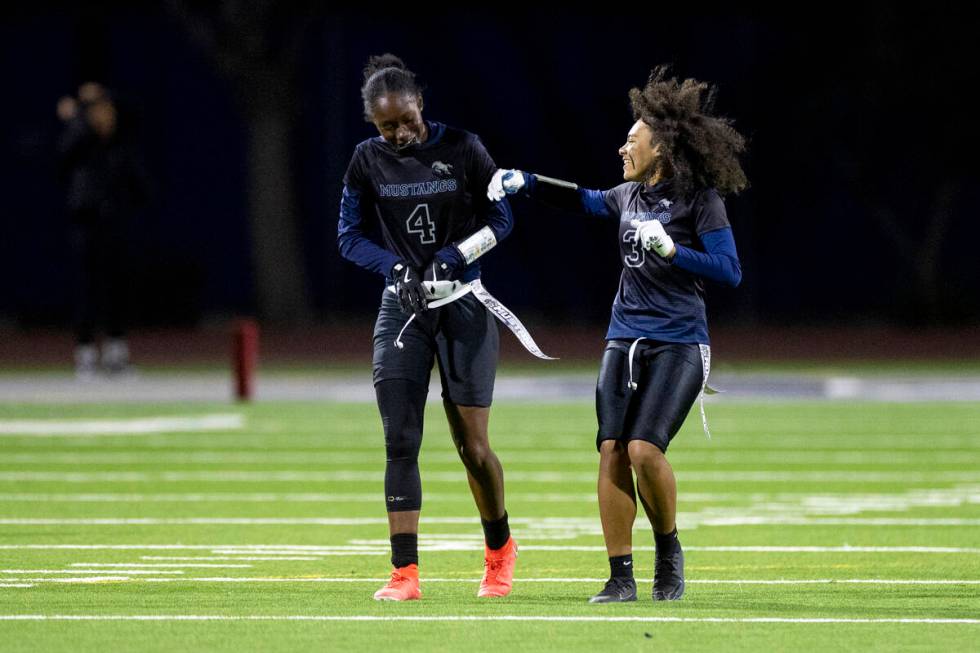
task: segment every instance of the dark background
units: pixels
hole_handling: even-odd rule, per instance
[[[632,122],[626,93],[658,63],[672,63],[676,73],[718,83],[720,108],[751,141],[745,165],[752,187],[726,201],[743,265],[743,284],[736,290],[709,288],[709,312],[715,325],[965,325],[980,319],[978,144],[975,99],[978,26],[966,9],[938,4],[917,12],[879,3],[811,14],[690,14],[623,9],[604,13],[522,8],[485,12],[444,11],[417,6],[342,14],[316,5],[258,3],[244,14],[235,4],[168,3],[138,9],[108,2],[89,9],[39,9],[3,15],[0,30],[3,92],[0,155],[0,321],[25,329],[68,326],[71,315],[71,275],[62,190],[55,175],[56,101],[86,80],[101,81],[116,91],[153,180],[152,201],[131,222],[133,316],[137,326],[194,326],[214,317],[255,314],[271,323],[330,323],[371,316],[378,303],[381,280],[340,259],[334,243],[342,175],[356,143],[377,133],[361,118],[360,71],[368,55],[390,51],[402,57],[426,87],[424,116],[476,132],[500,166],[525,168],[603,189],[619,183],[621,168],[616,151]],[[517,227],[486,261],[484,278],[491,291],[530,322],[605,322],[620,271],[614,226],[552,211],[520,199],[514,201]],[[257,192],[269,178],[275,188]]]

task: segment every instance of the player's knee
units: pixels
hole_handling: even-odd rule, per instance
[[[631,464],[625,443],[613,440],[607,440],[601,442],[599,446],[599,466],[600,476],[607,476],[611,474],[621,474],[623,470],[628,470]]]
[[[419,453],[421,444],[422,436],[420,428],[403,428],[399,429],[392,429],[391,432],[386,432],[385,442],[386,450],[386,457],[388,461],[399,460],[417,460]]]
[[[613,460],[627,455],[626,447],[620,440],[601,440],[599,447],[600,458],[604,459]]]
[[[382,381],[376,385],[379,407],[383,423],[387,460],[416,460],[421,446],[424,405],[427,389],[414,382],[398,379]]]
[[[627,448],[630,461],[635,466],[646,466],[663,464],[666,460],[664,453],[655,445],[650,442],[643,440],[631,440],[628,444]]]
[[[458,448],[459,455],[465,466],[469,469],[480,469],[486,466],[492,456],[492,452],[488,445],[484,443],[475,443],[471,444],[461,444]]]

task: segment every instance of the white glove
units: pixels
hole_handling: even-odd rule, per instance
[[[650,220],[646,221],[632,220],[630,224],[636,229],[634,236],[634,241],[638,243],[646,250],[654,250],[661,257],[666,258],[674,254],[675,248],[672,238],[666,232],[661,222],[657,220]]]
[[[499,201],[509,194],[513,194],[519,191],[525,185],[523,173],[519,170],[512,169],[508,170],[502,169],[498,169],[494,174],[488,186],[487,194],[487,198],[494,202]]]

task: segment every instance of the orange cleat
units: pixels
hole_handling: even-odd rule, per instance
[[[478,597],[500,597],[507,596],[511,590],[518,549],[516,541],[511,537],[504,546],[497,550],[485,549],[485,571],[478,593]]]
[[[403,601],[420,599],[422,595],[419,584],[419,572],[416,564],[411,564],[404,567],[394,569],[391,574],[391,580],[374,594],[374,599],[381,601]]]

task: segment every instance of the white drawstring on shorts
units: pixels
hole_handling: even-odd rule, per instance
[[[633,360],[636,349],[639,342],[646,339],[641,337],[633,341],[629,349],[628,357],[629,375],[629,379],[628,386],[630,390],[637,390],[638,385],[633,378]]]
[[[399,349],[404,349],[404,344],[401,339],[404,333],[407,328],[414,320],[419,313],[412,313],[412,314],[403,326],[393,344]]]

